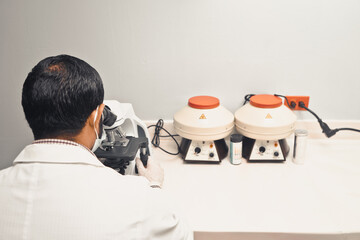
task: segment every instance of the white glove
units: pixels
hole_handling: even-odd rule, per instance
[[[141,158],[136,157],[136,163],[138,170],[139,175],[144,177],[147,178],[150,183],[150,186],[156,186],[161,187],[163,183],[164,179],[164,171],[160,164],[149,157],[147,163],[147,167],[145,168],[143,164],[140,159]]]

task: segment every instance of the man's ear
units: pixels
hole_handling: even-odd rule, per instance
[[[95,126],[99,127],[99,121],[100,123],[101,116],[103,112],[105,106],[103,103],[99,105],[99,108],[94,110],[90,115],[88,121],[91,127],[94,127],[94,120],[96,116],[95,125]]]

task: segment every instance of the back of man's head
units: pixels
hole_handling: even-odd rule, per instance
[[[62,136],[72,137],[79,134],[90,114],[103,102],[104,96],[104,91],[102,81],[97,71],[84,61],[74,57],[66,55],[60,55],[58,56],[45,58],[36,65],[28,75],[23,85],[22,98],[22,104],[25,116],[33,132],[35,139],[52,138]]]

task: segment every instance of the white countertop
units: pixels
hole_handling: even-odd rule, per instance
[[[237,239],[242,236],[246,239],[360,239],[360,137],[349,140],[341,139],[308,139],[307,156],[305,165],[296,165],[292,161],[290,153],[286,162],[282,163],[249,163],[245,161],[239,165],[232,165],[227,157],[219,164],[192,164],[186,163],[178,156],[171,156],[154,147],[154,157],[160,161],[165,171],[165,179],[164,188],[182,208],[195,232],[195,239]],[[161,147],[176,152],[175,144],[166,138],[162,138]],[[292,152],[292,136],[288,140]]]

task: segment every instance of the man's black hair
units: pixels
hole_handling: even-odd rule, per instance
[[[22,98],[22,104],[25,116],[33,132],[35,139],[52,138],[62,136],[72,137],[79,134],[90,114],[103,102],[104,96],[104,91],[102,81],[97,71],[83,60],[67,55],[58,55],[60,56],[49,57],[39,62],[28,75],[23,85]]]

